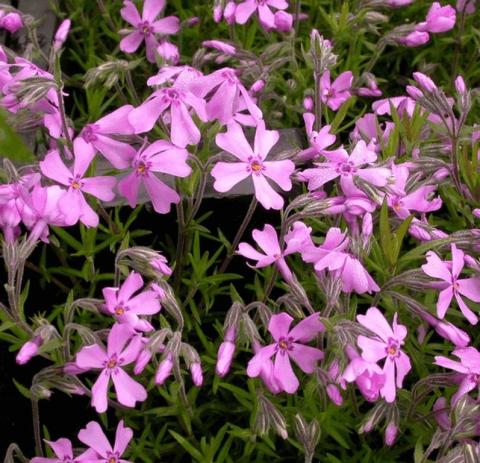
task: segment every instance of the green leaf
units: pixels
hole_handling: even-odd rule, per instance
[[[12,379],[12,380],[18,391],[26,398],[30,400],[31,399],[31,395],[30,390],[21,384],[13,378]]]
[[[387,260],[390,265],[393,265],[393,245],[394,245],[389,223],[388,216],[388,207],[387,203],[385,199],[382,205],[380,213],[380,219],[379,223],[380,233],[380,242],[382,251]]]
[[[186,439],[184,437],[172,430],[169,430],[170,433],[174,438],[182,447],[185,450],[196,460],[200,462],[205,463],[205,459],[201,452],[198,450]]]
[[[23,141],[22,139],[7,122],[7,112],[0,108],[0,157],[5,157],[15,161],[26,162],[31,162],[36,160],[34,155]]]

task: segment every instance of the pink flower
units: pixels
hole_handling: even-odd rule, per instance
[[[130,163],[134,171],[119,181],[118,187],[119,191],[128,201],[131,207],[135,207],[137,203],[138,191],[141,184],[143,184],[152,202],[154,210],[158,213],[168,213],[170,209],[171,204],[176,204],[180,201],[180,197],[177,192],[158,179],[156,172],[172,175],[179,177],[186,177],[191,173],[191,169],[186,162],[188,157],[188,153],[185,149],[177,147],[169,142],[164,140],[158,140],[136,154]]]
[[[229,124],[239,112],[246,110],[255,120],[259,120],[263,118],[262,112],[255,103],[250,95],[239,79],[236,70],[229,68],[222,68],[206,76],[200,77],[192,81],[188,87],[192,93],[201,98],[207,98],[208,102],[206,107],[208,116],[210,120],[217,119],[223,124]]]
[[[292,30],[293,22],[293,16],[285,11],[282,10],[280,11],[275,12],[274,19],[274,25],[275,29],[279,30],[279,31],[287,33],[291,31]]]
[[[202,42],[202,46],[206,48],[212,48],[217,50],[225,54],[230,56],[234,56],[237,52],[236,48],[232,45],[226,42],[218,40],[207,40]]]
[[[43,342],[42,338],[39,336],[34,336],[32,339],[23,344],[16,357],[17,364],[21,365],[25,364],[30,361],[32,357],[37,356],[39,349]]]
[[[285,241],[288,245],[282,252],[276,231],[271,225],[266,224],[263,230],[253,230],[252,235],[254,239],[265,254],[258,252],[250,245],[246,243],[240,243],[237,253],[249,259],[258,260],[254,268],[262,268],[274,263],[286,281],[289,282],[294,278],[285,260],[285,256],[301,250],[303,242],[310,237],[311,228],[307,227],[301,222],[295,222],[290,231],[285,237]]]
[[[196,96],[188,90],[174,87],[162,88],[156,91],[142,104],[131,112],[129,116],[129,121],[134,128],[136,133],[141,133],[150,131],[158,119],[168,111],[168,118],[170,122],[171,140],[174,145],[183,148],[188,145],[198,144],[201,137],[200,131],[193,121],[189,111],[191,107],[203,122],[207,122],[206,105],[205,100]]]
[[[104,308],[106,312],[114,316],[117,321],[128,325],[136,330],[143,331],[152,331],[154,328],[147,320],[141,319],[137,315],[152,315],[158,313],[161,309],[156,292],[152,290],[146,290],[139,293],[135,296],[133,296],[144,284],[141,275],[135,272],[131,272],[120,288],[115,288],[111,287],[102,289],[106,304]]]
[[[480,352],[473,347],[468,347],[464,348],[456,349],[451,353],[460,359],[460,362],[441,356],[435,356],[435,364],[458,372],[461,376],[461,381],[457,391],[452,398],[452,405],[455,405],[460,399],[470,391],[480,386]]]
[[[397,40],[399,43],[408,47],[417,47],[425,44],[430,40],[430,36],[428,32],[414,30],[414,31],[403,37],[398,38]]]
[[[178,47],[174,44],[166,40],[161,40],[158,45],[156,49],[157,53],[162,57],[166,64],[177,64],[180,58]]]
[[[307,111],[303,116],[307,135],[310,147],[302,151],[298,154],[298,158],[302,160],[307,160],[315,158],[327,152],[325,149],[336,142],[336,136],[330,132],[332,126],[328,125],[323,127],[318,131],[314,130],[315,115]]]
[[[228,192],[234,185],[251,176],[255,191],[255,196],[265,209],[281,209],[284,203],[283,199],[270,185],[266,178],[267,176],[284,191],[290,191],[292,185],[290,177],[295,169],[295,164],[291,160],[265,161],[268,154],[279,138],[279,131],[265,129],[264,121],[259,121],[257,126],[253,149],[247,141],[240,125],[236,123],[229,124],[226,133],[221,133],[216,136],[216,144],[222,149],[238,158],[240,162],[229,163],[225,162],[218,162],[210,172],[215,179],[214,188],[220,192]]]
[[[166,356],[160,363],[156,372],[155,377],[155,384],[160,385],[164,384],[165,381],[172,373],[174,365],[172,353],[168,352]]]
[[[5,28],[9,33],[14,33],[21,29],[24,26],[22,18],[18,13],[11,12],[0,18],[0,27]]]
[[[384,123],[380,123],[374,113],[368,113],[357,119],[354,130],[352,131],[350,136],[353,141],[357,142],[362,139],[367,143],[370,149],[373,145],[375,153],[380,153],[382,149],[382,144],[387,144],[389,139],[390,134],[394,128],[394,124],[388,121]]]
[[[334,111],[337,111],[344,102],[348,100],[351,96],[350,90],[353,82],[353,75],[351,71],[347,71],[340,74],[332,84],[331,82],[330,75],[330,71],[326,70],[323,74],[320,80],[320,95],[321,101]]]
[[[155,51],[159,44],[156,35],[168,35],[175,34],[179,29],[179,19],[173,15],[156,20],[160,13],[165,7],[165,0],[145,0],[143,7],[142,18],[139,13],[134,3],[129,0],[124,0],[124,5],[120,12],[123,19],[133,26],[135,30],[122,39],[120,43],[120,49],[126,53],[134,53],[143,41],[145,41],[146,47],[146,54],[148,61],[155,64]]]
[[[290,330],[290,326],[294,318],[286,313],[281,313],[272,316],[269,323],[268,329],[276,342],[260,349],[248,363],[247,372],[248,376],[253,377],[259,376],[266,361],[275,355],[273,375],[278,384],[285,392],[295,393],[299,386],[299,382],[291,366],[290,358],[306,373],[313,373],[317,362],[325,356],[321,350],[303,344],[310,341],[319,333],[325,330],[319,319],[319,313],[313,314],[298,323],[296,327]]]
[[[416,30],[420,31],[424,31],[432,33],[439,33],[451,30],[455,26],[456,18],[456,11],[452,6],[448,5],[442,7],[439,2],[433,2],[430,8],[425,21],[417,25]]]
[[[362,358],[354,348],[350,346],[347,346],[346,351],[350,361],[342,376],[342,379],[348,382],[355,382],[364,398],[368,401],[373,402],[377,400],[380,394],[380,390],[385,386],[385,376],[382,369],[374,362],[369,362]]]
[[[97,150],[115,167],[119,169],[126,168],[136,152],[134,148],[128,144],[115,139],[115,135],[131,135],[136,132],[128,120],[128,116],[134,108],[130,105],[124,105],[116,110],[93,123],[85,126],[76,140],[77,148],[93,156]]]
[[[85,462],[98,461],[97,454],[94,450],[89,449],[76,457],[74,457],[71,440],[65,438],[61,438],[55,441],[45,441],[53,451],[57,458],[53,458],[35,457],[29,461],[32,463],[80,463]]]
[[[223,342],[220,344],[217,355],[216,370],[216,374],[221,377],[223,377],[229,372],[233,358],[236,348],[235,340],[236,338],[236,331],[234,327],[231,327],[226,330]]]
[[[304,170],[301,174],[301,178],[308,181],[308,189],[312,191],[316,190],[335,178],[340,177],[340,183],[343,193],[348,196],[362,196],[362,192],[355,185],[353,180],[356,175],[363,180],[375,186],[380,187],[386,186],[392,174],[389,169],[382,167],[370,167],[377,159],[376,153],[368,148],[364,140],[358,141],[350,155],[342,148],[322,153],[328,161],[319,163],[314,163],[316,167]]]
[[[129,376],[122,367],[134,362],[139,354],[142,347],[142,341],[140,336],[134,335],[134,331],[128,325],[115,323],[108,336],[107,350],[97,344],[84,347],[77,353],[76,360],[77,366],[83,369],[101,369],[100,375],[92,388],[92,405],[99,414],[107,411],[107,396],[110,382],[112,378],[119,403],[128,407],[134,407],[137,401],[144,401],[147,397],[147,393],[144,387]]]
[[[57,29],[54,38],[54,42],[53,46],[54,50],[58,52],[66,40],[71,26],[71,20],[69,19],[64,19],[60,25]]]
[[[457,248],[455,244],[451,244],[452,262],[442,261],[437,254],[432,251],[427,252],[427,263],[422,266],[422,270],[431,277],[442,280],[434,286],[441,289],[436,307],[438,317],[443,319],[451,303],[454,296],[462,313],[469,322],[474,326],[478,321],[478,317],[466,304],[460,295],[462,295],[475,302],[480,302],[480,278],[475,277],[459,279],[459,276],[464,266],[464,255],[463,251]]]
[[[84,193],[89,194],[103,201],[111,201],[115,196],[113,189],[116,183],[115,177],[104,176],[92,177],[86,178],[85,174],[94,156],[91,152],[86,152],[81,149],[78,144],[74,143],[74,150],[75,156],[72,170],[68,169],[63,162],[58,151],[51,151],[45,156],[44,160],[40,162],[40,168],[43,175],[67,187],[68,188],[58,206],[65,218],[67,224],[72,225],[80,220],[84,224],[89,227],[96,227],[99,222],[98,216],[85,199]]]
[[[260,372],[259,376],[267,388],[271,393],[276,394],[282,392],[282,387],[279,382],[274,375],[274,363],[271,359],[267,359],[262,363]],[[258,354],[263,347],[258,341],[254,340],[252,346],[254,354]]]
[[[383,314],[375,307],[371,307],[367,311],[366,315],[357,315],[358,322],[376,335],[375,339],[360,335],[357,340],[357,344],[362,350],[362,358],[368,362],[376,363],[380,360],[385,358],[385,362],[383,368],[383,373],[385,376],[385,384],[380,390],[380,394],[387,402],[391,402],[395,401],[396,395],[396,388],[401,388],[403,383],[404,378],[411,368],[411,364],[409,358],[401,349],[408,331],[405,326],[397,324],[397,313],[395,313],[392,328],[388,323]]]
[[[122,419],[117,427],[114,446],[112,447],[99,424],[93,421],[89,422],[86,427],[79,432],[78,439],[96,453],[98,457],[86,460],[89,463],[131,463],[121,458],[133,436],[133,432],[131,428],[125,427]]]
[[[245,24],[254,12],[258,11],[259,20],[262,26],[267,29],[275,28],[275,18],[274,14],[270,8],[274,8],[280,10],[285,10],[288,6],[288,2],[285,0],[246,0],[236,6],[235,15],[235,19],[238,24]]]

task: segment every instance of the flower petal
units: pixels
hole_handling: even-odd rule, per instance
[[[268,329],[274,339],[278,342],[282,338],[286,338],[289,333],[289,329],[293,319],[289,314],[284,312],[272,315],[269,322]]]
[[[292,350],[288,351],[288,354],[293,361],[300,367],[300,369],[306,373],[313,373],[319,360],[323,359],[324,353],[319,349],[308,346],[302,345],[304,344],[293,343]]]
[[[111,376],[114,384],[118,402],[128,407],[134,407],[137,401],[144,401],[147,397],[147,393],[144,387],[139,383],[133,379],[121,368],[116,368]]]

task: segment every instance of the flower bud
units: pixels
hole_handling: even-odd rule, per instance
[[[260,395],[258,401],[259,405],[259,409],[257,413],[255,427],[256,431],[261,435],[266,435],[272,427],[278,435],[284,439],[288,438],[287,426],[285,418],[277,408],[267,399],[262,395]]]
[[[457,93],[459,93],[461,95],[465,93],[466,91],[466,87],[465,82],[462,76],[459,75],[455,80],[455,86]]]
[[[274,16],[274,20],[275,28],[280,31],[288,33],[292,30],[293,20],[293,16],[290,14],[284,11],[281,10],[276,12]]]
[[[71,21],[70,19],[66,19],[61,23],[56,32],[55,35],[53,47],[55,51],[59,51],[62,46],[66,40],[67,37],[71,26]]]
[[[213,19],[215,23],[219,23],[221,21],[223,14],[223,9],[221,4],[216,4],[213,9]]]
[[[394,422],[390,422],[387,426],[384,437],[385,437],[385,444],[389,446],[391,446],[395,443],[398,433],[398,429],[395,423]]]
[[[227,24],[233,24],[235,21],[235,17],[236,5],[233,1],[229,1],[226,5],[224,10],[223,13],[223,17],[224,17]]]
[[[0,20],[0,27],[2,27],[11,33],[15,33],[24,26],[22,18],[18,13],[12,12],[4,16]]]
[[[250,92],[254,93],[258,93],[260,92],[264,89],[265,85],[265,81],[260,79],[260,80],[255,81],[252,85],[250,89]]]
[[[38,354],[39,348],[43,342],[42,338],[37,335],[23,345],[19,351],[16,357],[16,361],[18,365],[23,365],[30,361],[32,357],[36,356]]]
[[[165,380],[172,374],[174,364],[173,357],[172,353],[168,353],[165,359],[160,362],[159,366],[155,375],[155,384],[160,385],[164,384]]]
[[[236,349],[235,340],[235,330],[233,327],[226,332],[224,340],[220,346],[217,354],[216,373],[218,376],[223,377],[229,372],[233,358]]]
[[[420,72],[415,72],[414,71],[413,76],[415,80],[422,88],[424,90],[428,92],[433,92],[438,89],[437,88],[437,87],[431,78],[424,74]]]
[[[333,403],[338,406],[341,406],[343,402],[343,398],[337,386],[333,384],[328,384],[326,388],[326,391],[328,396]]]
[[[303,107],[308,111],[313,111],[314,106],[314,102],[312,97],[308,96],[304,98],[303,103]]]
[[[190,365],[190,370],[192,377],[193,383],[198,387],[202,386],[203,382],[203,374],[201,364],[199,362],[195,362]]]

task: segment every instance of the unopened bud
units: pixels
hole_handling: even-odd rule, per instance
[[[390,422],[387,426],[384,436],[386,445],[391,446],[395,443],[397,436],[398,432],[398,428],[394,422]]]
[[[198,387],[202,386],[203,382],[203,374],[201,365],[199,362],[195,362],[191,364],[190,369],[191,374],[193,383]]]
[[[18,365],[23,365],[30,361],[32,357],[36,356],[38,354],[39,348],[43,342],[42,338],[40,336],[36,336],[24,344],[23,344],[16,357],[16,361]]]
[[[59,51],[62,46],[66,40],[67,37],[70,30],[71,25],[71,21],[70,19],[66,19],[61,23],[56,32],[55,35],[53,47],[55,51]]]
[[[255,429],[261,436],[267,434],[272,428],[283,439],[287,439],[288,437],[287,427],[285,418],[277,408],[267,399],[261,393],[258,399],[259,407],[256,418]]]
[[[155,375],[155,384],[160,385],[164,384],[166,380],[172,373],[174,364],[173,359],[172,353],[168,353],[165,359],[160,362],[159,366]]]
[[[466,87],[465,82],[462,76],[459,75],[455,80],[455,87],[458,94],[463,95],[466,91]]]

